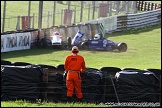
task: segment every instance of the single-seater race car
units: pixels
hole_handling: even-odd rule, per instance
[[[95,33],[94,39],[86,39],[82,41],[82,37],[84,36],[84,33],[82,33],[79,31],[78,31],[73,39],[72,38],[71,46],[77,46],[81,49],[86,50],[96,50],[107,51],[111,51],[118,50],[120,52],[126,52],[127,50],[127,44],[123,42],[114,42],[106,38],[102,37],[100,33],[96,34]]]
[[[54,32],[50,37],[53,48],[61,48],[65,46],[66,46],[66,42],[62,41],[62,37],[58,32]]]

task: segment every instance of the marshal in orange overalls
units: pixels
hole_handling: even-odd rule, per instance
[[[74,46],[72,49],[72,54],[67,56],[65,60],[64,69],[65,67],[66,72],[68,72],[67,74],[66,81],[67,93],[67,97],[72,97],[74,92],[74,90],[75,90],[77,98],[80,99],[83,97],[82,92],[81,86],[82,82],[82,80],[80,76],[80,72],[84,72],[86,68],[85,66],[85,62],[83,57],[77,53],[80,51],[78,51],[78,47]]]

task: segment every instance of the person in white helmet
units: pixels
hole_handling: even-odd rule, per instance
[[[99,40],[101,37],[101,35],[99,34],[95,34],[94,39],[95,40]]]

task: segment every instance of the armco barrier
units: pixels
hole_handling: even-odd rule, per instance
[[[150,11],[150,10],[154,10],[160,7],[159,6],[161,6],[161,4],[157,4],[157,3],[152,3],[148,1],[137,1],[137,8],[139,11]],[[161,8],[161,7],[160,8]]]

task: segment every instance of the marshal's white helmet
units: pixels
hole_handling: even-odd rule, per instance
[[[97,40],[101,38],[102,37],[98,34],[97,34],[94,36],[94,40]]]

